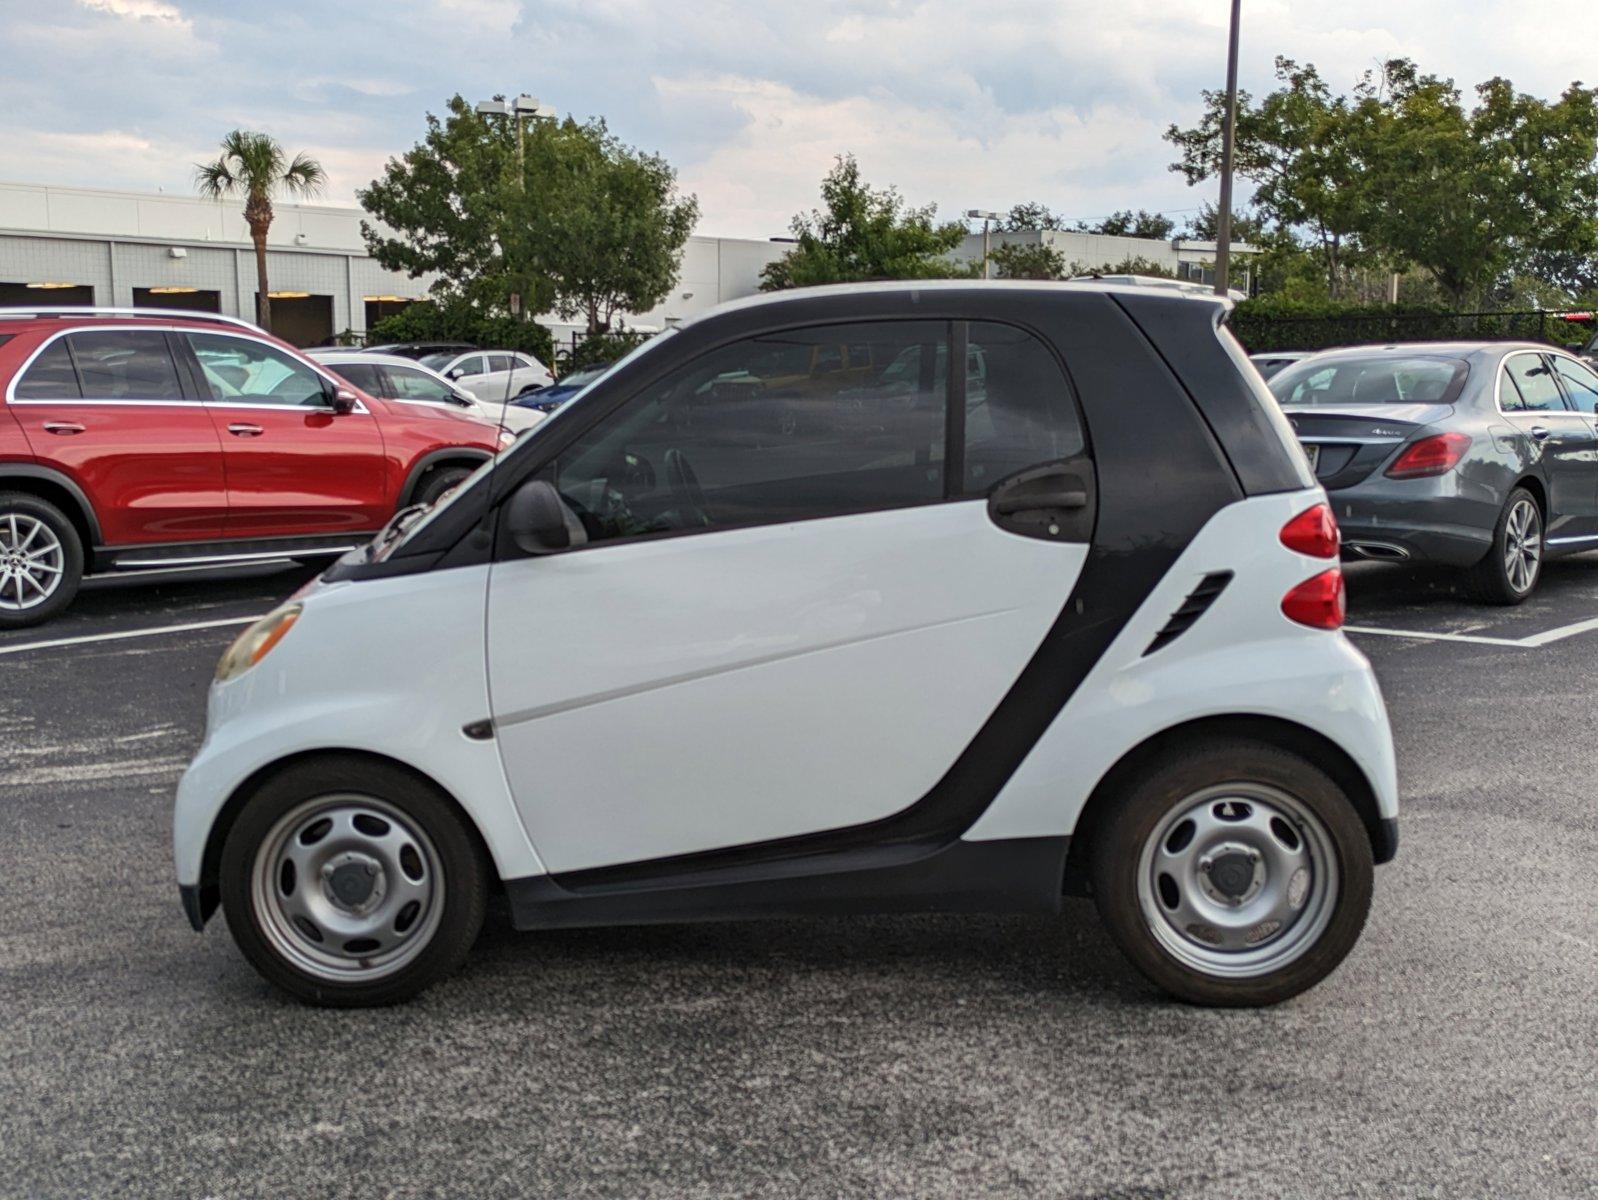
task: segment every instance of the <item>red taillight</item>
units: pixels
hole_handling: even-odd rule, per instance
[[[1423,438],[1407,446],[1385,473],[1389,478],[1402,479],[1441,475],[1455,467],[1471,444],[1471,438],[1464,433],[1450,432]]]
[[[1316,629],[1333,630],[1341,628],[1345,617],[1346,603],[1344,580],[1340,568],[1333,568],[1300,583],[1286,594],[1281,603],[1281,611],[1293,621]]]
[[[1339,531],[1330,507],[1323,502],[1296,515],[1282,529],[1279,536],[1283,545],[1299,553],[1320,558],[1334,558],[1338,556],[1340,541]]]

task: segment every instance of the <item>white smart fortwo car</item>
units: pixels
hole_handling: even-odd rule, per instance
[[[1395,766],[1387,717],[1370,665],[1343,635],[1337,526],[1284,419],[1221,321],[1227,305],[1144,288],[913,282],[804,290],[726,305],[642,347],[429,511],[409,514],[242,635],[218,666],[205,742],[180,784],[175,811],[176,868],[185,910],[197,929],[221,906],[238,945],[265,977],[302,999],[328,1005],[384,1004],[410,996],[463,963],[496,891],[521,929],[864,911],[1058,911],[1066,894],[1091,894],[1117,944],[1151,980],[1188,1002],[1249,1006],[1289,998],[1328,975],[1357,942],[1372,895],[1373,868],[1397,849]]]

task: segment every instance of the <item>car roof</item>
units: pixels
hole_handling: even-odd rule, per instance
[[[61,329],[84,325],[126,325],[136,327],[154,324],[204,328],[208,326],[270,338],[270,334],[257,325],[241,318],[192,310],[148,308],[79,306],[0,307],[0,326],[15,331],[18,327],[29,328]]]
[[[1401,356],[1464,359],[1488,356],[1499,357],[1511,351],[1524,351],[1555,352],[1557,348],[1541,343],[1525,341],[1484,341],[1449,341],[1377,343],[1340,347],[1319,352],[1316,356],[1328,359],[1380,356]]]
[[[1207,305],[1230,310],[1235,302],[1215,295],[1096,281],[990,280],[945,279],[878,281],[823,285],[763,293],[726,302],[682,322],[681,330],[730,314],[813,304],[817,300],[869,297],[914,296],[925,293],[946,296],[968,293],[974,298],[999,292],[1014,294],[1034,293],[1040,296],[1059,296],[1063,289],[1075,294],[1090,292],[1136,299],[1141,306],[1156,303],[1187,311],[1194,305]]]
[[[345,365],[374,364],[419,369],[430,374],[437,374],[417,360],[400,355],[346,348],[316,348],[305,352],[308,356],[319,362],[330,365]]]

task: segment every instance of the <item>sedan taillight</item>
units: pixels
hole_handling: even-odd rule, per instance
[[[1450,432],[1423,438],[1407,446],[1385,473],[1389,478],[1406,479],[1441,475],[1454,468],[1471,445],[1471,438],[1466,434]]]

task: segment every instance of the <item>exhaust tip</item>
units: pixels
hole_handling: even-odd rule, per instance
[[[1404,561],[1410,559],[1410,553],[1407,548],[1391,544],[1372,542],[1345,542],[1344,548],[1361,558],[1391,562]]]

